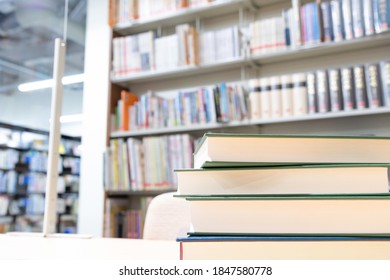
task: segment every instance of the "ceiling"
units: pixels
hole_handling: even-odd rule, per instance
[[[65,0],[0,0],[0,94],[13,94],[17,92],[17,87],[20,83],[45,79],[52,78],[54,48],[54,38],[63,38],[64,22]],[[84,63],[84,51],[86,8],[86,0],[69,0],[67,35],[67,49],[66,58],[65,75],[69,75],[83,73]]]

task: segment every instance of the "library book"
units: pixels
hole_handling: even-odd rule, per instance
[[[330,136],[308,135],[282,135],[248,134],[212,133],[205,133],[197,147],[194,153],[194,168],[220,167],[257,166],[290,165],[315,164],[350,163],[390,163],[390,137],[368,136]]]
[[[298,196],[290,195],[268,196],[251,195],[243,196],[187,196],[186,198],[189,202],[192,226],[191,235],[224,235],[291,234],[295,235],[308,234],[390,234],[390,195],[314,195]]]
[[[180,259],[185,260],[386,260],[390,259],[390,236],[359,235],[353,236],[312,236],[309,235],[305,236],[191,236],[177,239],[180,244]]]
[[[182,195],[246,195],[256,194],[258,195],[307,194],[389,194],[389,170],[390,164],[330,164],[324,165],[281,166],[263,167],[223,168],[186,169],[176,170],[178,182],[178,192]]]

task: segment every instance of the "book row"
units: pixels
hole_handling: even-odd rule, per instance
[[[214,86],[209,86],[172,92],[170,97],[165,94],[154,93],[150,92],[139,97],[131,92],[122,91],[122,97],[118,102],[115,113],[112,117],[111,126],[112,130],[138,130],[143,129],[185,126],[196,124],[206,124],[211,123],[248,120],[249,116],[248,108],[247,93],[240,83],[221,84]],[[133,96],[134,103],[127,103],[125,99],[129,96]]]
[[[240,41],[239,32],[237,26],[228,27],[216,30],[207,31],[200,34],[194,27],[188,24],[182,24],[175,27],[175,33],[165,36],[157,37],[153,31],[146,32],[122,37],[117,37],[113,39],[113,56],[112,73],[114,77],[125,76],[144,71],[157,70],[169,70],[184,66],[213,63],[217,61],[222,61],[241,56],[240,47]]]
[[[44,193],[46,189],[46,182],[47,178],[46,174],[33,173],[29,173],[19,174],[14,171],[10,171],[6,172],[0,171],[0,193],[5,193],[12,194],[19,193],[40,192]],[[57,193],[63,193],[66,191],[77,192],[79,188],[79,177],[72,175],[65,175],[57,177]]]
[[[6,196],[0,196],[0,216],[13,215],[43,215],[44,209],[45,197],[41,195],[33,194],[22,198],[16,198],[12,199]],[[57,213],[70,214],[77,214],[77,205],[78,199],[77,195],[70,195],[63,198],[57,198]]]
[[[333,246],[336,241],[351,242],[348,250],[338,247],[337,250],[352,257],[355,248],[360,248],[365,241],[371,248],[378,241],[382,241],[385,246],[367,250],[368,255],[359,254],[359,258],[388,258],[390,223],[382,222],[389,220],[390,200],[389,190],[390,166],[390,152],[383,152],[389,144],[390,137],[381,136],[352,136],[278,135],[206,133],[202,139],[194,154],[194,166],[201,169],[192,169],[178,170],[178,187],[179,197],[187,199],[190,210],[191,226],[189,237],[180,238],[183,259],[221,258],[223,259],[237,257],[245,259],[260,258],[266,259],[275,258],[271,248],[278,248],[280,254],[289,258],[299,258],[310,255],[303,243],[310,244],[316,243],[314,257],[319,258],[332,255],[336,259],[339,252],[331,254],[321,249],[322,244],[329,244]],[[258,252],[248,249],[249,242],[256,248],[263,247],[266,241],[270,247],[267,252]],[[294,253],[290,246],[295,246],[307,250]],[[217,249],[214,253],[200,252],[207,247]],[[237,253],[231,252],[232,256],[222,255],[234,247]],[[246,242],[243,246],[247,251],[241,251],[238,241]],[[229,248],[225,252],[222,247]]]
[[[46,172],[47,170],[48,155],[47,152],[41,152],[32,150],[28,151],[20,151],[13,149],[6,148],[4,149],[0,149],[0,169],[13,169],[19,164],[23,164],[19,166],[21,170],[42,172]],[[80,174],[80,159],[75,157],[60,157],[58,161],[58,173],[66,172],[70,172],[74,174]]]
[[[365,1],[357,0],[332,0],[330,1],[319,1],[305,4],[300,7],[294,7],[282,11],[282,19],[286,45],[294,47],[302,44],[307,45],[325,42],[348,40],[383,32],[389,30],[390,24],[390,2],[387,0],[369,0]]]
[[[0,123],[0,143],[0,147],[3,149],[7,148],[21,150],[26,150],[30,149],[35,150],[46,151],[47,153],[48,147],[48,137],[45,132],[29,132],[27,128],[22,127],[8,128],[10,125]],[[59,153],[62,154],[78,156],[80,155],[80,140],[71,139],[65,138],[61,138],[59,148]],[[2,127],[1,126],[6,126],[6,128]]]
[[[104,237],[119,237],[140,239],[143,235],[143,230],[146,213],[148,207],[153,197],[144,197],[140,199],[139,204],[135,207],[131,206],[131,205],[127,199],[109,199],[106,201],[105,210]],[[130,209],[128,208],[133,207]]]
[[[110,145],[105,153],[105,189],[110,190],[123,191],[130,190],[134,191],[160,189],[168,189],[176,186],[176,178],[172,170],[179,168],[187,168],[192,166],[193,141],[191,136],[187,134],[181,134],[175,135],[156,137],[146,137],[141,140],[133,138],[123,139],[110,139]]]
[[[144,20],[152,18],[158,16],[162,16],[167,14],[171,14],[184,9],[188,8],[201,6],[206,5],[212,2],[222,2],[217,0],[167,0],[163,1],[143,0],[110,0],[110,17],[109,21],[111,26],[118,24],[124,24],[133,22],[139,20]]]
[[[14,217],[9,216],[5,217],[0,217],[0,233],[13,232],[11,231],[22,232],[42,232],[43,224],[43,217],[38,215],[27,215]],[[76,233],[77,229],[77,222],[75,216],[63,215],[59,215],[57,223],[57,233]]]
[[[115,113],[111,117],[111,130],[133,131],[144,129],[167,128],[200,124],[226,123],[237,121],[254,120],[272,118],[288,118],[310,114],[345,111],[386,107],[390,106],[390,61],[383,61],[364,65],[345,66],[340,68],[324,69],[310,72],[250,79],[247,87],[240,83],[224,83],[214,86],[207,86],[174,92],[156,93],[151,92],[138,96],[131,92],[123,90],[116,106]]]
[[[248,27],[241,30],[236,26],[231,26],[216,30],[207,30],[200,32],[188,23],[175,26],[175,33],[167,36],[157,36],[155,30],[122,37],[113,38],[113,64],[112,73],[113,77],[127,76],[139,72],[154,70],[167,70],[189,65],[205,65],[238,57],[248,54],[253,55],[283,50],[290,47],[294,48],[303,45],[311,45],[326,42],[335,42],[357,38],[387,31],[390,25],[390,4],[383,0],[368,1],[352,0],[335,0],[316,3],[306,3],[302,7],[286,9],[277,17],[258,20],[250,23]],[[296,18],[297,12],[301,16]]]
[[[312,72],[298,74],[269,77],[264,77],[257,79],[250,79],[249,84],[250,89],[249,96],[250,111],[252,119],[274,118],[292,116],[320,113],[344,111],[364,109],[372,109],[390,105],[390,101],[389,72],[390,62],[382,62],[371,64],[329,69],[323,69]]]

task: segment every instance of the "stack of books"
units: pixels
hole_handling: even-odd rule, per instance
[[[179,238],[182,259],[390,259],[390,196],[389,191],[390,137],[358,136],[270,135],[205,133],[194,154],[194,169],[177,170],[179,196],[188,200],[191,210],[192,229],[188,237]]]

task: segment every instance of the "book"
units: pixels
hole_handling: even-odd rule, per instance
[[[388,0],[372,0],[373,6],[373,14],[374,28],[376,33],[380,33],[389,30],[390,26],[390,1]]]
[[[331,13],[332,21],[332,25],[334,40],[336,42],[340,41],[344,39],[344,29],[342,12],[341,5],[341,0],[332,0],[331,2],[330,0]]]
[[[364,27],[363,8],[363,2],[365,1],[359,0],[351,0],[352,17],[353,27],[353,34],[354,38],[358,38],[363,36],[365,35],[364,31]],[[366,0],[365,2],[371,2]]]
[[[257,195],[245,196],[225,196],[186,196],[190,209],[192,226],[191,235],[268,235],[289,234],[293,235],[312,234],[331,234],[336,235],[341,234],[389,234],[390,228],[390,195],[368,195],[364,196],[340,195],[336,196],[324,195],[290,196],[261,196]]]
[[[356,66],[353,68],[354,74],[355,91],[356,103],[356,108],[359,109],[363,109],[368,107],[367,92],[365,73],[364,66]]]
[[[121,130],[122,130],[126,131],[130,129],[129,122],[130,124],[130,113],[129,111],[131,106],[132,106],[137,102],[139,101],[139,97],[133,93],[122,89],[121,94],[122,107],[121,114]]]
[[[261,95],[260,83],[259,79],[255,78],[256,79],[251,79],[248,81],[249,87],[249,92],[248,96],[249,102],[249,112],[251,119],[259,119],[260,117],[260,93]]]
[[[343,23],[345,39],[347,40],[352,39],[354,38],[353,27],[352,11],[352,7],[351,0],[341,0],[341,6]]]
[[[296,116],[306,115],[307,113],[307,97],[306,93],[307,93],[306,87],[307,89],[306,75],[303,73],[295,73],[297,74],[292,74],[292,80],[293,86],[292,93],[293,115]]]
[[[280,77],[281,83],[281,93],[282,111],[282,115],[283,117],[287,117],[292,116],[293,111],[292,108],[292,104],[293,98],[292,94],[293,92],[292,87],[293,89],[292,79],[291,75],[283,75]]]
[[[317,87],[316,91],[318,108],[318,112],[320,113],[324,113],[329,111],[330,110],[329,106],[330,102],[329,93],[329,84],[328,71],[326,70],[317,70],[316,73],[316,83]]]
[[[330,109],[332,112],[336,112],[341,110],[342,109],[341,102],[342,98],[341,91],[341,87],[340,70],[338,69],[330,69],[328,70],[329,76],[329,91],[330,99],[329,97],[330,105]]]
[[[342,92],[343,106],[343,110],[346,111],[352,110],[356,107],[355,102],[356,102],[354,93],[355,93],[354,75],[353,70],[352,68],[346,67],[341,69],[341,84]]]
[[[309,163],[390,163],[389,137],[361,136],[330,136],[308,135],[273,135],[251,134],[207,133],[205,133],[200,143],[196,148],[194,155],[194,168],[221,166],[231,166],[235,164],[243,166],[267,165]]]
[[[268,77],[264,77],[259,79],[260,87],[261,91],[260,92],[260,118],[264,119],[272,117],[271,116],[271,98],[270,96],[271,92],[271,88],[270,81]]]
[[[366,68],[367,90],[368,104],[370,108],[376,108],[383,105],[383,96],[381,83],[380,68],[379,64],[373,63],[374,64],[370,64],[366,65],[365,70]]]
[[[354,165],[314,165],[273,167],[229,168],[191,169],[176,170],[180,195],[247,195],[254,194],[258,195],[311,194],[357,194],[380,193],[389,194],[389,170],[390,164],[378,165],[352,164]]]
[[[318,112],[317,97],[317,89],[316,84],[317,86],[317,81],[315,72],[311,72],[306,74],[307,86],[306,88],[307,92],[307,106],[308,104],[307,110],[308,114],[314,114]]]
[[[381,69],[381,77],[383,89],[383,101],[384,105],[389,106],[390,106],[390,61],[385,61],[380,63]]]
[[[321,13],[322,33],[322,41],[325,42],[329,42],[334,40],[333,28],[332,25],[333,25],[332,20],[331,6],[330,2],[321,2],[320,5]]]
[[[180,244],[180,260],[223,260],[227,259],[236,260],[247,260],[251,259],[256,260],[307,260],[311,259],[318,260],[364,260],[373,259],[377,260],[382,259],[387,261],[390,257],[390,237],[386,236],[373,236],[368,235],[364,236],[255,236],[193,236],[177,239]]]

